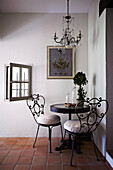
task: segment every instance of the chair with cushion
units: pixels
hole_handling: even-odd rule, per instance
[[[38,126],[37,129],[35,140],[33,146],[34,147],[37,140],[39,129],[40,126],[48,127],[49,131],[49,136],[50,150],[50,154],[51,152],[51,132],[53,127],[60,125],[62,138],[63,139],[62,125],[61,124],[60,117],[57,115],[53,114],[49,114],[45,115],[44,112],[45,99],[42,95],[36,94],[34,94],[26,100],[28,108],[29,108],[32,114],[34,119]]]
[[[77,113],[77,119],[75,120],[69,120],[64,123],[65,134],[67,133],[71,134],[72,140],[72,151],[71,155],[70,166],[72,166],[73,154],[74,148],[77,153],[81,153],[80,149],[80,145],[82,140],[92,140],[94,146],[94,150],[97,158],[97,160],[99,160],[98,157],[96,150],[96,148],[94,142],[93,133],[97,128],[102,120],[106,114],[108,110],[108,102],[105,100],[101,98],[97,99],[98,98],[94,98],[90,99],[86,99],[88,100],[84,101],[84,105],[86,105],[86,104],[90,106],[90,111],[86,113]],[[81,107],[81,102],[80,102],[77,107]],[[65,135],[64,136],[65,139]]]

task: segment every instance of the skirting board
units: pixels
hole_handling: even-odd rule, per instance
[[[112,168],[113,168],[113,158],[110,156],[108,152],[106,152],[106,159],[108,163],[109,163]]]

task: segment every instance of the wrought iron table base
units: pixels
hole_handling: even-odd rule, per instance
[[[64,139],[60,141],[63,143],[58,147],[55,148],[56,151],[58,151],[62,152],[63,149],[72,149],[73,146],[75,148],[73,148],[77,154],[81,154],[82,152],[81,153],[81,148],[80,148],[82,144],[83,146],[83,142],[80,140],[75,140],[75,138],[71,139],[71,135],[69,133],[69,139],[66,140],[65,138],[66,134],[66,130],[65,129]],[[86,138],[87,141],[91,141],[91,139],[88,135],[88,138]]]
[[[63,149],[72,149],[72,144],[73,140],[70,140],[69,139],[62,141],[62,144],[58,147],[55,148],[56,151],[58,151],[62,152]],[[83,143],[76,143],[74,140],[74,147],[75,151],[77,154],[81,154],[82,153],[80,149],[80,145]]]

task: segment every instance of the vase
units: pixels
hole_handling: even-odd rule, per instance
[[[74,87],[71,92],[71,103],[74,107],[76,103],[76,87]]]

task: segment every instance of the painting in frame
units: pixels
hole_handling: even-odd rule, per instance
[[[47,46],[47,78],[50,79],[72,79],[74,77],[75,71],[75,56],[74,49],[73,47],[69,47],[65,48],[67,47],[55,46]]]

